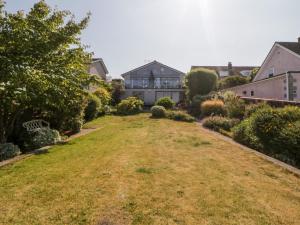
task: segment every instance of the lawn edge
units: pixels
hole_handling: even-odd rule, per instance
[[[241,149],[251,153],[253,153],[261,158],[270,162],[292,173],[298,177],[300,178],[300,169],[297,168],[285,163],[281,161],[271,157],[256,150],[250,148],[235,141],[231,138],[221,134],[215,131],[213,131],[207,128],[205,128],[201,122],[197,122],[200,128],[206,132],[207,132],[223,140],[224,141],[234,145],[240,148]]]
[[[51,146],[46,146],[41,148],[34,151],[19,155],[13,158],[5,160],[0,162],[0,169],[3,167],[7,166],[28,158],[34,155],[37,155],[46,150],[48,150],[58,145],[53,145]],[[66,143],[72,140],[89,134],[96,131],[100,130],[103,127],[98,127],[100,128],[91,128],[83,129],[78,133],[71,136],[63,142]]]

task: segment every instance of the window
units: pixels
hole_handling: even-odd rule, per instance
[[[247,95],[247,91],[243,91],[243,94],[246,95]]]
[[[285,92],[287,89],[287,87],[285,85],[284,88]]]
[[[251,96],[254,96],[254,91],[252,89],[251,94]]]
[[[125,87],[127,88],[131,88],[131,79],[125,79]]]
[[[284,94],[284,98],[287,98],[287,94]]]
[[[143,79],[134,79],[132,80],[133,86],[133,88],[143,88]]]

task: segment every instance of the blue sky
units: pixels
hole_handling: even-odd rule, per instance
[[[300,35],[300,0],[295,0],[47,0],[47,3],[60,9],[67,9],[73,12],[78,19],[83,17],[88,11],[92,13],[91,21],[88,28],[83,32],[82,42],[90,46],[89,50],[95,53],[95,57],[103,57],[111,76],[117,77],[122,73],[155,59],[184,72],[188,71],[191,65],[227,65],[229,60],[235,65],[260,65],[275,41],[295,41]],[[11,11],[23,10],[28,11],[37,0],[7,0],[6,10]]]

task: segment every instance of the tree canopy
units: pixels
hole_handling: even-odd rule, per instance
[[[239,75],[235,75],[233,76],[229,76],[225,78],[219,80],[218,84],[218,88],[220,89],[224,89],[236,86],[241,85],[248,83],[249,83],[249,79],[246,77],[244,77]]]
[[[218,76],[215,71],[206,69],[204,68],[200,68],[196,70],[193,70],[186,75],[185,84],[185,85],[187,89],[187,95],[190,101],[196,95],[206,95],[215,89]]]
[[[6,11],[4,2],[0,0],[0,97],[0,143],[5,142],[12,129],[15,120],[19,113],[29,107],[50,113],[59,112],[63,123],[65,115],[69,114],[74,117],[78,107],[82,103],[85,92],[84,89],[92,80],[87,72],[87,64],[90,63],[91,55],[85,51],[85,46],[81,44],[79,36],[82,30],[87,27],[89,19],[89,14],[79,22],[76,22],[73,15],[68,11],[53,10],[44,1],[40,1],[33,6],[27,14],[22,11],[14,13],[10,13]]]

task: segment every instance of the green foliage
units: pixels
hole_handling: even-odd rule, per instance
[[[246,106],[244,101],[237,96],[234,92],[228,91],[223,94],[223,100],[225,104],[225,109],[228,117],[233,118],[243,119],[245,112],[245,108]]]
[[[54,145],[61,141],[61,138],[59,133],[57,130],[53,130],[49,128],[42,128],[37,131],[28,133],[28,137],[25,141],[25,142],[24,146],[26,150],[34,150],[45,146]]]
[[[114,106],[120,103],[121,102],[121,98],[124,93],[125,93],[125,89],[123,84],[124,83],[120,82],[113,81],[112,83],[111,100],[113,106],[114,104]]]
[[[85,121],[90,121],[96,118],[101,110],[101,102],[99,98],[95,95],[93,94],[89,94],[88,97],[88,103],[86,108],[85,109],[84,115]]]
[[[239,120],[235,119],[232,119],[224,117],[216,116],[212,116],[214,117],[208,117],[203,120],[203,126],[213,130],[216,131],[224,130],[226,131],[230,131],[231,129],[232,128],[239,123]]]
[[[233,139],[238,142],[247,146],[254,149],[259,150],[261,151],[263,148],[263,146],[259,139],[255,134],[254,130],[253,129],[253,122],[252,118],[250,118],[243,120],[243,121],[232,129],[233,133]]]
[[[77,116],[79,117],[73,117],[67,120],[64,125],[64,129],[67,131],[69,131],[69,134],[74,134],[79,133],[83,125],[84,121],[83,122],[83,117],[81,116]]]
[[[165,97],[158,99],[155,104],[155,105],[162,106],[166,109],[172,109],[174,107],[175,103],[170,97]]]
[[[162,118],[166,117],[167,112],[166,109],[162,106],[153,106],[151,109],[152,117],[155,118]]]
[[[103,106],[110,105],[111,99],[111,95],[109,91],[103,87],[99,87],[93,94],[97,96],[100,99],[102,107]]]
[[[190,113],[194,116],[200,116],[201,114],[201,105],[204,101],[212,99],[211,98],[211,96],[207,95],[195,95],[192,99],[189,110],[190,110]]]
[[[263,108],[266,108],[271,109],[272,107],[266,103],[264,101],[263,103],[253,104],[247,105],[245,109],[245,117],[247,118],[249,117],[254,113],[259,110]]]
[[[0,144],[0,161],[6,160],[14,157],[20,154],[21,153],[19,148],[18,146],[11,143],[8,143],[4,144]]]
[[[0,143],[6,142],[8,136],[12,133],[13,125],[15,120],[22,111],[29,107],[42,114],[48,115],[55,115],[59,113],[57,125],[59,129],[63,129],[61,125],[71,118],[76,117],[74,109],[79,106],[84,107],[82,103],[84,99],[84,88],[91,82],[96,80],[91,78],[87,72],[86,66],[90,61],[91,55],[85,52],[85,48],[80,42],[79,36],[82,30],[86,28],[89,20],[89,16],[78,22],[74,20],[68,11],[63,11],[53,10],[43,1],[39,1],[26,14],[22,11],[11,13],[5,11],[3,7],[1,8],[0,25],[1,32],[0,37],[0,69],[1,73],[0,80]]]
[[[195,118],[184,112],[180,111],[169,111],[167,114],[167,118],[177,121],[192,122],[196,121],[195,120]]]
[[[195,70],[193,70],[186,75],[185,81],[185,85],[187,88],[187,96],[190,101],[191,101],[194,96],[199,95],[206,95],[215,89],[218,76],[217,75],[214,71],[202,68]]]
[[[251,71],[250,76],[250,81],[252,81],[254,79],[258,72],[260,68],[255,68]]]
[[[255,133],[260,140],[265,145],[273,146],[274,145],[273,141],[279,134],[282,129],[286,124],[293,123],[300,119],[300,107],[288,106],[286,107],[277,109],[269,108],[263,108],[257,111],[251,116],[253,120],[253,128]]]
[[[143,101],[138,98],[134,97],[128,97],[128,98],[121,101],[117,106],[117,113],[121,115],[129,115],[136,114],[142,112],[144,103],[143,102]]]
[[[226,112],[224,102],[220,100],[214,99],[213,100],[209,100],[205,101],[201,104],[201,108],[202,116],[206,117],[207,116],[222,116],[226,115]]]
[[[300,133],[300,108],[296,107],[288,106],[289,107],[275,109],[270,107],[264,107],[251,114],[251,116],[233,129],[234,133],[233,137],[236,141],[249,146],[293,165],[300,166],[300,153],[299,149]]]
[[[229,76],[225,78],[219,80],[218,85],[218,89],[226,89],[232,87],[249,83],[249,80],[245,77],[238,75],[232,75],[234,76]]]
[[[292,123],[290,123],[286,124],[280,132],[278,136],[274,138],[273,142],[276,150],[276,154],[282,159],[287,162],[298,167],[300,167],[300,120],[297,121]]]

